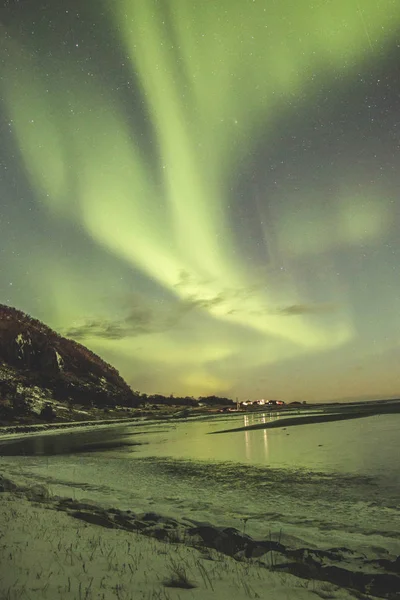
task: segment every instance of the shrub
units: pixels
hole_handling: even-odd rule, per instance
[[[42,409],[40,413],[40,418],[46,421],[53,421],[56,416],[56,414],[51,404],[47,403]]]

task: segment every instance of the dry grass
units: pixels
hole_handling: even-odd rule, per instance
[[[311,590],[306,582],[287,574],[272,572],[249,561],[238,561],[210,549],[196,549],[167,541],[163,541],[122,530],[104,528],[73,519],[66,512],[58,512],[45,505],[35,504],[25,499],[15,497],[10,493],[1,493],[0,498],[0,598],[6,600],[145,600],[172,600],[195,599],[242,600],[262,598],[277,600],[311,600],[316,595],[337,600],[350,600],[351,595],[328,584],[314,583]]]
[[[181,563],[177,563],[175,560],[171,559],[170,566],[170,574],[168,578],[164,579],[163,584],[166,587],[178,588],[187,589],[192,589],[196,587],[196,585],[190,581],[185,565]]]

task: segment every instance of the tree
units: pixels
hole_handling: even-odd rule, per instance
[[[40,413],[40,418],[46,421],[53,421],[56,416],[56,414],[51,404],[47,403],[46,404],[42,409]]]

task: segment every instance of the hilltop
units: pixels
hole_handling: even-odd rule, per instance
[[[29,415],[35,422],[35,416],[50,420],[55,417],[55,405],[66,417],[68,412],[75,417],[77,412],[88,415],[94,409],[109,410],[117,406],[136,407],[139,403],[139,399],[119,374],[117,370],[81,344],[63,337],[43,323],[12,307],[0,305],[0,422],[7,423],[22,420],[26,422]]]

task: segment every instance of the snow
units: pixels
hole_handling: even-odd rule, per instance
[[[126,600],[177,600],[184,599],[247,600],[251,598],[270,598],[276,600],[314,600],[319,597],[335,600],[349,600],[355,597],[350,592],[329,583],[300,579],[289,574],[271,572],[267,568],[247,562],[239,562],[215,551],[195,549],[184,545],[161,541],[123,530],[106,528],[74,519],[64,512],[60,512],[8,492],[0,494],[0,577],[0,597],[15,600],[26,597],[35,600],[111,599]],[[192,589],[168,586],[180,576],[194,585]]]
[[[62,370],[63,368],[64,363],[63,359],[60,354],[56,351],[56,358],[59,369]]]
[[[27,345],[31,345],[32,343],[31,339],[30,338],[28,334],[26,338],[25,338],[22,333],[19,333],[15,339],[16,343],[17,343],[21,350],[23,350],[24,346]]]
[[[30,339],[29,337],[26,341],[24,337],[21,333],[19,333],[16,338],[16,343],[22,347],[26,344],[28,344],[30,343]]]

